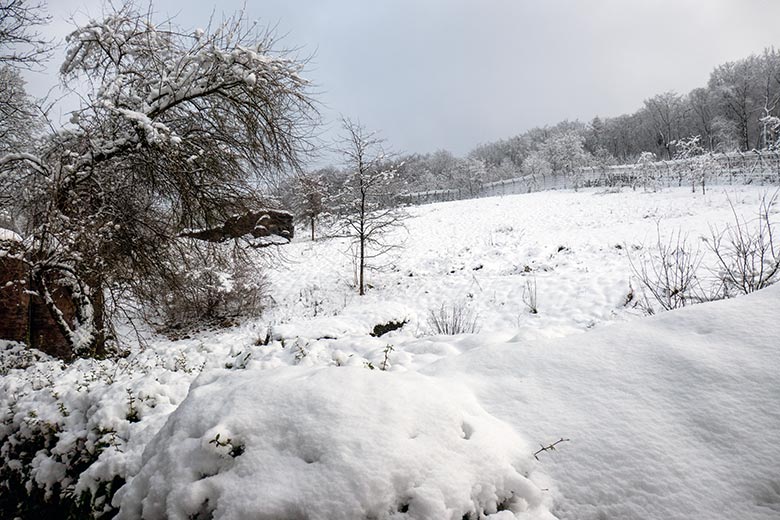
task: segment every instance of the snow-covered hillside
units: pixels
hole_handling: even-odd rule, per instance
[[[408,318],[411,323],[404,329],[418,335],[430,332],[427,322],[428,312],[444,303],[464,302],[478,313],[482,331],[501,330],[526,337],[563,335],[617,321],[636,318],[643,313],[625,305],[632,274],[627,254],[636,259],[656,242],[658,229],[665,238],[679,230],[688,234],[692,247],[707,251],[702,239],[710,237],[711,226],[720,228],[733,221],[729,200],[739,215],[755,220],[761,194],[776,189],[769,187],[715,189],[705,196],[691,193],[689,187],[653,193],[627,190],[616,194],[602,190],[544,192],[425,205],[411,208],[406,232],[398,232],[396,242],[405,244],[393,255],[381,259],[384,269],[369,276],[368,281],[375,287],[362,299],[348,286],[354,283],[352,261],[347,240],[300,241],[284,251],[291,262],[287,267],[271,273],[278,308],[267,315],[268,320],[280,323],[316,312],[321,315],[365,315],[367,307],[383,309],[385,317]],[[522,296],[529,283],[537,285],[538,314],[531,314]],[[710,260],[701,274],[709,278],[706,267],[715,265]],[[632,286],[638,298],[640,289],[634,280]],[[371,315],[369,321],[383,318]]]
[[[298,240],[282,250],[289,263],[268,274],[274,302],[265,315],[227,330],[203,332],[179,341],[155,338],[123,360],[80,360],[69,366],[7,346],[0,353],[5,372],[0,383],[1,435],[7,446],[34,445],[31,479],[51,492],[91,490],[99,496],[116,475],[127,481],[113,500],[122,518],[186,518],[211,513],[217,518],[459,518],[463,517],[600,519],[649,518],[777,518],[780,513],[780,444],[773,438],[780,429],[780,350],[780,289],[773,287],[756,294],[647,317],[635,304],[642,291],[632,278],[628,255],[641,255],[657,236],[683,230],[694,246],[733,219],[732,211],[751,219],[764,188],[742,187],[700,195],[683,188],[653,193],[551,192],[411,207],[403,244],[368,281],[373,286],[363,298],[355,295],[349,244],[343,239]],[[473,312],[480,332],[455,336],[433,335],[429,312],[454,303]],[[370,335],[376,325],[404,321],[403,327],[378,338]],[[85,472],[74,475],[71,453],[83,453]],[[536,314],[527,305],[534,285],[538,298]],[[708,278],[712,259],[705,255],[700,275]],[[555,451],[535,451],[564,437]]]

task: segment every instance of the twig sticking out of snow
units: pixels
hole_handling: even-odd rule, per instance
[[[538,455],[542,452],[555,451],[555,446],[563,442],[569,442],[571,439],[562,438],[547,446],[540,444],[541,448],[533,454],[534,458],[538,461],[539,460]]]
[[[380,369],[380,370],[384,371],[388,370],[389,366],[390,366],[389,361],[389,354],[394,351],[394,348],[392,344],[388,344],[385,348],[383,352],[384,352],[384,358],[381,364]]]

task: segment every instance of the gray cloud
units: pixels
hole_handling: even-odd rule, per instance
[[[293,0],[248,1],[247,15],[277,26],[287,46],[301,48],[301,55],[314,54],[307,73],[321,93],[324,120],[331,123],[327,136],[336,134],[338,113],[357,118],[372,129],[379,129],[397,151],[431,151],[445,147],[461,155],[479,143],[513,135],[533,126],[551,124],[566,118],[588,120],[597,115],[610,116],[636,110],[647,97],[668,90],[683,92],[705,84],[712,67],[779,43],[775,21],[780,19],[780,3],[772,0],[537,0],[376,0]],[[241,7],[242,1],[226,0],[215,8],[213,0],[172,0],[156,3],[156,11],[176,16],[187,27],[205,26],[212,11],[229,13]],[[68,29],[63,19],[78,9],[77,18],[100,15],[100,2],[58,0],[49,7],[57,21],[50,30],[61,38]],[[30,76],[30,89],[41,95],[55,81],[51,71],[46,76]]]

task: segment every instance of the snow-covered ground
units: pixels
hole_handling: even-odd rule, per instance
[[[40,486],[56,484],[94,490],[117,475],[129,481],[114,498],[123,518],[188,518],[207,511],[218,518],[460,518],[465,514],[494,514],[494,518],[624,519],[629,518],[780,518],[780,410],[780,319],[780,288],[648,317],[635,304],[642,294],[628,263],[648,250],[659,229],[665,237],[681,229],[702,250],[711,226],[724,227],[736,214],[754,218],[763,187],[734,187],[701,195],[684,188],[658,192],[557,191],[411,207],[406,230],[396,237],[403,243],[368,280],[372,287],[363,298],[356,295],[349,245],[344,239],[298,240],[282,250],[288,263],[268,274],[274,301],[265,315],[228,330],[203,332],[178,341],[156,338],[121,361],[81,360],[67,367],[53,360],[21,358],[13,344],[0,351],[0,365],[7,367],[0,383],[0,439],[16,429],[15,442],[38,431],[52,431],[53,442],[32,459],[33,475]],[[455,336],[434,335],[428,320],[430,311],[454,304],[473,312],[480,332]],[[76,446],[99,454],[81,477],[69,474],[67,456]],[[404,327],[380,337],[369,336],[375,325],[404,320]],[[561,438],[570,439],[533,458],[539,444],[548,445]],[[711,277],[712,258],[705,254],[700,276]],[[528,301],[535,286],[538,312],[530,312]]]

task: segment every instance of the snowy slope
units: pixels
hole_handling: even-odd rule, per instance
[[[780,519],[780,319],[780,286],[776,286],[739,299],[704,304],[567,338],[529,343],[511,343],[478,349],[432,366],[425,372],[465,380],[473,388],[488,411],[510,423],[529,438],[547,442],[563,436],[572,439],[556,452],[539,455],[560,493],[554,513],[563,519]]]
[[[655,242],[658,228],[665,238],[680,229],[696,248],[706,249],[701,239],[710,236],[710,226],[722,227],[733,219],[728,201],[732,201],[738,214],[754,219],[761,194],[776,188],[755,186],[712,189],[705,197],[684,187],[655,193],[636,191],[609,193],[602,190],[556,191],[433,204],[411,208],[406,231],[399,231],[395,240],[404,246],[383,261],[383,270],[369,273],[368,282],[374,286],[362,300],[351,289],[353,268],[347,241],[335,239],[312,242],[305,238],[284,250],[291,264],[269,273],[279,307],[266,317],[279,323],[312,312],[313,302],[317,301],[320,315],[341,314],[356,305],[358,314],[368,304],[403,306],[411,323],[408,329],[419,335],[430,331],[426,322],[427,312],[443,303],[465,302],[479,314],[482,331],[503,330],[530,338],[540,336],[560,336],[599,325],[639,317],[641,312],[622,306],[629,291],[631,271],[627,255]],[[539,314],[529,314],[522,293],[530,281],[537,284]]]

